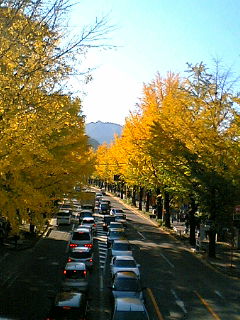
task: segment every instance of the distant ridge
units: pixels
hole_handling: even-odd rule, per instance
[[[122,131],[122,126],[118,124],[109,122],[104,122],[98,121],[96,122],[91,122],[87,124],[86,125],[86,133],[90,138],[95,140],[101,144],[105,143],[110,144],[113,139],[115,134],[120,135],[121,135]]]

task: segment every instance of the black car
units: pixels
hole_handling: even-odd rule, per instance
[[[103,230],[107,231],[108,229],[108,227],[110,223],[115,221],[115,217],[111,215],[105,215],[103,218]]]

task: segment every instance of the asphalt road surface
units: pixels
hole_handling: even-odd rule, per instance
[[[152,224],[150,220],[145,219],[126,208],[125,209],[128,218],[126,235],[132,245],[134,257],[141,266],[141,275],[142,283],[145,288],[146,305],[152,320],[172,320],[179,319],[202,320],[235,320],[240,319],[240,281],[229,278],[217,272],[204,263],[178,241]],[[46,318],[52,302],[61,285],[62,273],[68,254],[68,243],[72,226],[54,226],[48,236],[39,240],[35,247],[22,251],[9,251],[0,247],[0,264],[1,268],[0,279],[0,319],[8,319],[41,320]],[[95,267],[89,278],[89,301],[88,320],[110,320],[112,309],[111,290],[107,287],[111,284],[109,265],[110,258],[108,254],[106,242],[106,233],[102,228],[102,219],[97,215],[97,232],[94,242],[94,257]],[[109,197],[113,207],[124,208],[124,204],[119,204],[117,200]]]

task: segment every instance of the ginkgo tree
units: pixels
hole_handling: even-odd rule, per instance
[[[74,71],[72,61],[76,63],[76,55],[85,52],[99,36],[103,35],[105,26],[104,21],[96,22],[95,26],[84,30],[79,39],[74,42],[66,42],[61,46],[62,35],[59,22],[67,2],[58,1],[50,4],[43,1],[14,1],[4,1],[0,7],[0,39],[1,43],[0,54],[0,170],[0,213],[9,220],[13,229],[17,230],[23,220],[36,224],[41,224],[46,213],[51,213],[53,200],[62,198],[64,194],[68,195],[76,184],[84,183],[93,170],[94,156],[88,144],[88,138],[85,134],[85,127],[84,118],[81,112],[81,102],[78,98],[71,96],[65,88],[66,80]],[[71,60],[74,55],[75,60]]]

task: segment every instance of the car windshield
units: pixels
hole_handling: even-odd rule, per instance
[[[127,243],[114,243],[112,247],[112,250],[123,251],[130,251],[131,249],[129,244]]]
[[[72,240],[90,240],[90,234],[87,232],[74,232],[72,238]]]
[[[145,312],[141,311],[119,311],[115,312],[112,320],[145,320],[149,320],[149,319]]]
[[[70,256],[70,258],[77,259],[83,259],[90,258],[91,256],[91,252],[87,251],[89,252],[81,251],[83,252],[72,252]]]
[[[118,267],[126,267],[135,268],[136,266],[136,264],[134,260],[116,260],[115,262],[115,266]]]
[[[65,217],[63,216],[68,217],[71,215],[70,212],[58,212],[57,216],[61,217]]]
[[[120,291],[134,291],[134,292],[142,290],[141,289],[140,284],[138,280],[136,279],[125,279],[121,278],[123,279],[116,279],[116,281],[114,283],[114,289]]]
[[[121,214],[118,214],[115,218],[116,220],[121,219],[125,219],[125,216]]]
[[[84,279],[85,277],[85,275],[84,270],[66,270],[65,274],[65,278],[70,279]]]

